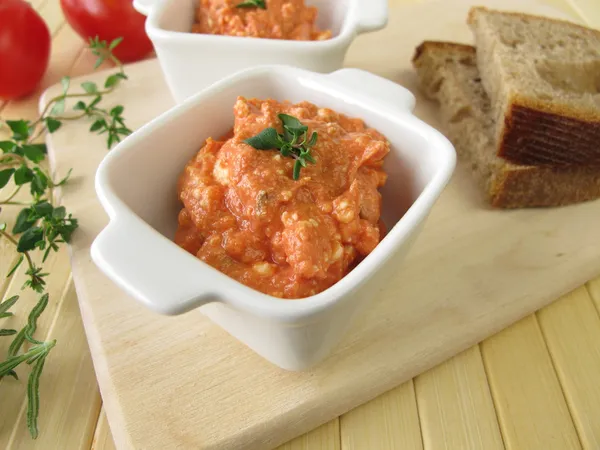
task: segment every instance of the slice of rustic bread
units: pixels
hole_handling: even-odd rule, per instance
[[[586,167],[571,167],[561,168],[519,165],[513,164],[498,156],[495,133],[496,126],[489,98],[482,85],[476,63],[476,49],[470,46],[446,42],[425,41],[416,49],[413,60],[421,88],[427,97],[439,102],[445,133],[455,146],[460,161],[469,167],[483,189],[491,205],[502,208],[515,208],[565,205],[600,198],[600,168]]]
[[[479,68],[484,87],[491,99],[496,126],[495,132],[499,143],[498,154],[513,162],[522,164],[577,165],[600,164],[600,32],[568,22],[524,14],[495,11],[482,7],[475,7],[470,10],[468,22],[474,34]]]

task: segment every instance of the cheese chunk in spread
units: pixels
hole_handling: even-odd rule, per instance
[[[178,193],[183,206],[178,217],[179,226],[175,239],[176,243],[213,267],[244,284],[264,293],[282,298],[302,298],[321,292],[340,280],[381,242],[383,229],[380,220],[382,198],[378,189],[386,182],[386,175],[382,168],[384,158],[390,151],[389,143],[383,135],[374,129],[366,127],[362,120],[349,117],[307,102],[293,103],[238,97],[234,107],[234,128],[227,138],[220,140],[209,138],[201,149],[187,164],[179,180]],[[258,150],[243,141],[271,126],[282,134],[280,113],[294,116],[309,128],[309,135],[316,131],[319,139],[311,150],[315,163],[302,168],[298,181],[293,179],[294,158],[282,156],[279,150]]]
[[[322,31],[317,28],[315,24],[318,12],[316,7],[305,6],[304,0],[265,0],[266,9],[255,7],[244,8],[238,6],[244,0],[200,0],[196,12],[196,19],[192,27],[192,32],[196,33],[245,37],[309,41],[330,39],[332,34],[329,30]]]

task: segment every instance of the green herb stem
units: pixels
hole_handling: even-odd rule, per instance
[[[17,154],[13,153],[7,153],[0,156],[0,168],[7,167],[11,167],[23,165],[27,165],[27,162],[25,158]],[[4,162],[2,161],[6,160],[12,160],[14,161]]]
[[[91,93],[81,93],[63,94],[53,97],[46,106],[43,111],[39,118],[32,124],[33,127],[37,126],[46,116],[51,107],[57,102],[69,98],[84,98],[102,96],[110,93],[114,91],[116,84],[115,86],[108,88],[104,90]],[[60,118],[56,117],[57,120],[68,120],[70,119]],[[81,117],[85,116],[84,113]]]
[[[12,202],[12,200],[20,191],[22,187],[22,185],[16,187],[13,191],[6,199],[2,200],[0,200],[0,205],[7,204],[5,205],[12,204],[24,204],[21,202]]]
[[[71,116],[53,116],[56,120],[63,121],[73,121],[78,120],[86,116],[87,115],[84,111],[83,113],[77,115]]]
[[[24,202],[14,201],[10,201],[10,200],[8,201],[0,202],[0,205],[4,205],[21,206],[28,206],[31,204]]]
[[[4,237],[5,238],[10,242],[17,248],[18,246],[18,241],[14,238],[8,233],[4,230],[0,230],[0,237]],[[22,252],[22,253],[25,257],[30,270],[35,270],[35,266],[31,257],[28,251],[24,251],[26,252]]]
[[[40,137],[47,131],[46,127],[41,127],[39,130],[28,142],[34,142]]]

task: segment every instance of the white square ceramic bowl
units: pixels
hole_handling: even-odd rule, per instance
[[[271,362],[287,370],[301,370],[314,364],[326,356],[340,339],[360,307],[368,307],[389,277],[401,270],[400,264],[454,170],[455,154],[453,146],[442,134],[412,115],[415,99],[408,90],[390,81],[357,69],[345,69],[326,75],[283,66],[264,66],[243,71],[215,84],[155,119],[128,137],[107,155],[97,171],[96,187],[99,198],[111,221],[92,244],[92,258],[101,270],[130,295],[152,310],[165,314],[180,314],[197,308],[234,336]],[[382,190],[383,200],[382,217],[389,230],[385,238],[353,271],[327,290],[305,299],[284,300],[260,293],[223,274],[171,242],[177,226],[177,216],[181,206],[176,191],[176,182],[186,163],[202,146],[207,137],[224,135],[233,125],[232,107],[238,95],[298,102],[304,100],[361,119],[387,136],[392,149],[383,166],[390,177]]]
[[[196,34],[190,32],[194,17],[194,10],[197,0],[134,0],[134,7],[147,16],[146,31],[153,43],[166,81],[175,100],[180,102],[214,82],[237,71],[257,65],[276,64],[293,66],[317,72],[330,72],[341,68],[348,48],[358,34],[381,29],[388,23],[388,0],[307,0],[306,4],[319,7],[318,24],[320,28],[333,30],[333,38],[325,41],[297,41]]]

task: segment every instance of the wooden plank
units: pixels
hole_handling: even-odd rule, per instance
[[[596,308],[600,315],[600,277],[597,278],[589,282],[586,286],[590,295],[596,306]]]
[[[48,334],[58,341],[46,363],[40,386],[40,417],[39,422],[40,436],[33,442],[26,428],[24,408],[14,429],[11,441],[5,448],[28,450],[64,449],[81,450],[90,448],[101,404],[99,392],[95,378],[89,349],[85,340],[75,290],[71,281],[56,313],[57,319]]]
[[[2,402],[0,409],[0,429],[11,430],[0,434],[0,448],[82,448],[89,447],[94,424],[98,415],[99,395],[91,362],[73,290],[68,298],[61,298],[70,273],[68,254],[66,248],[56,255],[52,255],[43,266],[49,273],[47,291],[50,295],[50,303],[39,321],[36,336],[57,338],[59,342],[48,359],[41,382],[40,437],[34,443],[29,436],[24,422],[26,386],[28,368],[19,368],[21,381],[6,379],[0,383]],[[61,26],[64,22],[56,0],[44,3],[38,2],[40,13],[49,22],[49,26],[54,33],[49,67],[37,91],[19,101],[7,102],[1,114],[4,119],[31,119],[37,116],[38,96],[49,86],[59,81],[62,76],[69,72],[83,45],[71,28]],[[20,288],[24,280],[24,267],[15,274],[6,296],[19,293],[22,297],[13,309],[15,317],[3,321],[3,326],[19,328],[23,325],[32,306],[39,296],[29,291],[21,292]],[[2,239],[0,265],[0,277],[3,281],[7,263],[14,260],[14,249],[9,249]],[[5,207],[2,213],[2,219],[11,225],[20,207]],[[10,341],[8,337],[0,341],[0,351],[5,353]],[[29,192],[22,191],[16,199],[25,201],[29,200]],[[2,295],[8,283],[0,287]],[[4,196],[11,187],[7,187],[1,195]]]
[[[277,448],[277,450],[340,450],[340,424],[337,418],[303,435],[298,437],[287,443]]]
[[[50,331],[57,315],[60,311],[61,299],[70,271],[68,253],[65,248],[58,253],[51,255],[43,266],[46,271],[52,274],[48,279],[47,290],[49,297],[49,302],[47,308],[38,320],[38,329],[35,335],[41,341],[52,335]],[[30,371],[29,365],[23,364],[16,369],[20,379],[19,381],[9,378],[0,379],[0,396],[2,400],[0,408],[0,430],[12,430],[18,424],[23,413],[21,409],[26,395],[27,377]],[[20,295],[20,299],[11,310],[16,314],[12,317],[2,319],[2,327],[19,329],[26,323],[29,312],[39,299],[39,294],[35,293],[29,289],[22,291],[21,287],[26,278],[24,273],[26,268],[24,263],[14,276],[4,298],[15,294]],[[5,355],[12,340],[9,336],[0,339],[0,354]],[[0,448],[8,448],[9,440],[13,440],[10,433],[0,433]],[[52,390],[51,385],[42,385],[40,389],[42,398],[51,394],[47,391]],[[61,353],[55,348],[56,353],[50,354],[46,366],[50,366],[52,360],[56,360]],[[84,335],[71,336],[63,340],[63,344],[69,345],[68,342],[73,339],[82,340]],[[15,432],[19,434],[28,432],[24,425],[20,426]],[[41,407],[41,415],[48,414],[54,408],[45,409]],[[42,255],[36,255],[36,260],[40,259]],[[67,326],[63,321],[60,326]]]
[[[504,449],[503,443],[479,348],[477,345],[419,376],[415,380],[416,393],[425,450],[442,449]]]
[[[116,449],[109,426],[104,408],[102,408],[98,420],[94,437],[91,447],[91,450],[116,450]]]
[[[540,326],[559,378],[580,438],[585,449],[600,449],[600,385],[599,381],[600,367],[600,318],[585,287],[581,287],[558,301],[541,310],[537,314]]]
[[[534,315],[531,315],[481,343],[483,360],[497,413],[506,448],[510,450],[530,449],[559,450],[580,449],[581,446],[562,391],[539,328]]]
[[[390,449],[419,450],[423,448],[414,388],[414,384],[411,380],[365,404],[356,408],[340,417],[342,450],[355,450],[370,449],[385,450]]]

